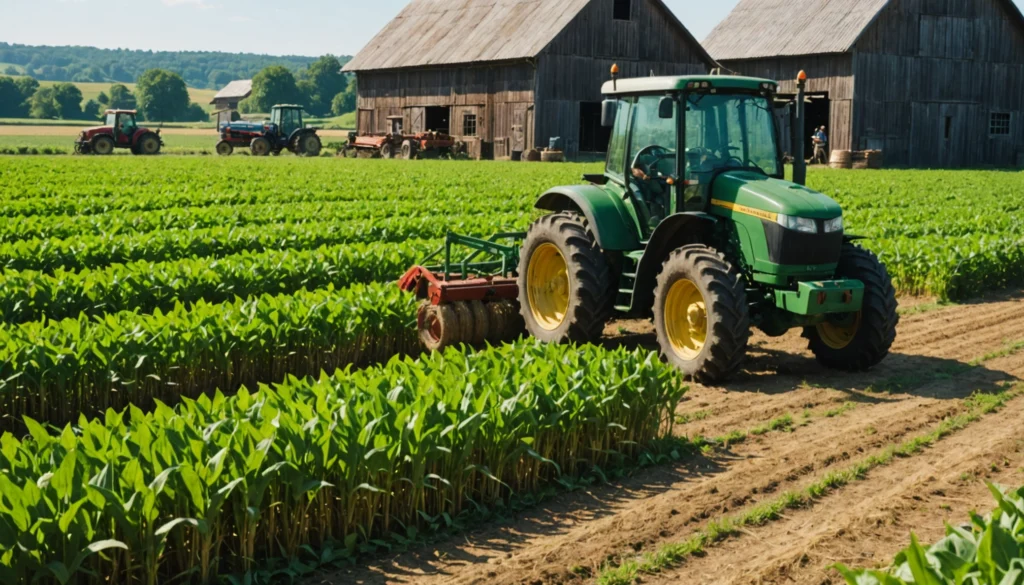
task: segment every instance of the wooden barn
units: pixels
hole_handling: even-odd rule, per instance
[[[741,0],[737,8],[705,39],[704,46],[725,68],[747,75],[783,80],[782,91],[795,92],[795,79],[802,68],[809,76],[808,125],[828,125],[833,150],[883,150],[886,164],[919,167],[1017,166],[1024,157],[1024,17],[1012,0]]]
[[[344,68],[358,75],[358,132],[377,133],[401,129],[406,133],[441,129],[466,142],[473,158],[516,158],[528,149],[547,147],[551,137],[559,137],[567,157],[606,150],[610,132],[600,125],[601,84],[608,79],[611,66],[618,63],[622,77],[706,73],[715,65],[708,54],[661,0],[414,0]]]

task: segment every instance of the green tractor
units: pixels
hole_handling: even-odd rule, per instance
[[[852,371],[868,369],[886,358],[895,339],[898,319],[895,291],[884,265],[844,231],[842,207],[825,195],[785,180],[774,107],[777,84],[769,80],[729,76],[659,77],[617,80],[604,85],[603,123],[613,129],[604,174],[584,177],[588,184],[551,188],[535,205],[548,213],[522,234],[505,234],[486,240],[450,235],[444,250],[443,266],[411,268],[399,285],[424,300],[418,318],[421,339],[431,350],[461,342],[480,342],[512,337],[522,325],[531,336],[549,343],[592,342],[599,340],[607,322],[615,316],[653,316],[661,357],[701,383],[725,382],[744,362],[752,325],[773,337],[801,327],[817,360],[829,368]],[[468,246],[473,254],[458,263],[452,260],[452,246]]]

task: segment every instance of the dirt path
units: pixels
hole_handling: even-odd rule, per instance
[[[755,336],[748,369],[728,389],[693,386],[679,412],[679,434],[714,436],[754,428],[785,415],[792,421],[791,431],[769,431],[697,459],[652,469],[612,486],[563,495],[500,526],[485,527],[424,549],[377,561],[371,567],[318,578],[316,583],[377,585],[387,583],[529,585],[593,582],[592,575],[610,560],[616,563],[685,539],[711,519],[744,510],[786,490],[799,490],[815,479],[885,447],[930,431],[947,416],[963,411],[963,400],[975,391],[994,392],[1024,377],[1024,354],[1016,353],[1013,343],[1024,340],[1024,296],[1006,293],[981,302],[907,315],[902,321],[893,355],[873,372],[851,375],[823,370],[806,353],[806,343],[796,334],[777,339]],[[817,505],[708,549],[707,555],[660,576],[644,575],[644,583],[838,582],[825,567],[836,561],[873,565],[891,558],[906,542],[909,526],[921,526],[921,538],[934,539],[944,517],[962,521],[969,510],[990,508],[988,492],[977,477],[985,473],[1008,483],[1024,483],[1024,475],[1016,470],[1024,464],[1024,398],[931,448],[873,472],[864,480],[832,494]],[[614,323],[607,332],[619,343],[652,345],[647,323]]]

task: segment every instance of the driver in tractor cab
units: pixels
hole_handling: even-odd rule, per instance
[[[677,143],[674,119],[661,119],[658,113],[660,98],[655,96],[644,96],[639,99],[634,110],[635,122],[634,127],[639,129],[633,134],[630,152],[634,153],[631,165],[631,182],[638,197],[647,208],[650,226],[656,226],[669,215],[671,186],[669,180],[675,172]]]
[[[119,129],[122,136],[128,137],[132,137],[135,131],[135,127],[133,122],[130,116],[122,115],[119,118]]]

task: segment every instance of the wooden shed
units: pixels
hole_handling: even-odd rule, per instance
[[[239,102],[251,96],[252,92],[252,80],[237,80],[231,82],[217,93],[210,103],[215,106],[217,110],[237,110]]]
[[[713,60],[661,0],[414,0],[344,68],[358,75],[358,129],[360,133],[388,132],[401,128],[405,133],[441,129],[466,142],[474,158],[518,157],[524,150],[547,147],[550,138],[559,137],[568,157],[605,151],[610,133],[600,125],[601,84],[608,79],[611,66],[618,63],[622,77],[706,73],[714,66]]]
[[[783,92],[795,93],[795,79],[801,68],[809,74],[808,126],[828,125],[833,150],[883,150],[887,165],[935,167],[1015,166],[1024,154],[1024,17],[1012,0],[742,0],[730,15],[712,31],[703,45],[726,68],[742,74],[781,80]]]

